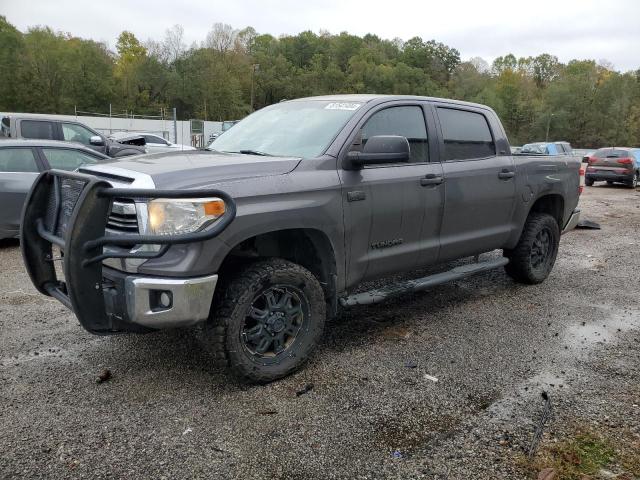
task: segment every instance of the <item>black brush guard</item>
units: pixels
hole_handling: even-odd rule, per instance
[[[74,312],[82,326],[93,334],[107,334],[125,331],[137,332],[148,331],[145,327],[135,325],[107,312],[104,290],[111,287],[103,278],[102,260],[109,258],[155,258],[164,254],[171,245],[198,242],[216,237],[232,222],[236,214],[235,201],[225,192],[213,189],[201,190],[169,190],[113,188],[108,182],[90,175],[56,170],[49,170],[40,174],[29,193],[23,211],[21,227],[21,247],[24,263],[34,285],[41,293],[54,297]],[[226,205],[225,214],[208,228],[194,233],[174,235],[107,234],[106,227],[114,198],[145,200],[153,198],[204,198],[215,197],[222,199]],[[144,244],[161,245],[158,252],[104,251],[104,247],[132,247]],[[62,261],[64,281],[57,277],[54,261]],[[58,246],[62,253],[61,258],[53,258],[53,245]]]

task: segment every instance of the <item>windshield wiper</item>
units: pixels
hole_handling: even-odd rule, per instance
[[[250,155],[267,156],[274,156],[272,155],[262,151],[247,149],[242,149],[238,151],[226,151],[223,153],[237,153]]]

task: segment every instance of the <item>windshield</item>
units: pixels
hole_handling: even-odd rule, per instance
[[[215,151],[309,158],[321,155],[348,120],[362,104],[354,102],[337,102],[312,100],[310,101],[296,101],[276,104],[257,111],[228,130],[212,142],[208,148]]]

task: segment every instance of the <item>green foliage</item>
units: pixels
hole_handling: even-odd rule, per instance
[[[294,36],[277,37],[256,32],[251,26],[238,31],[225,24],[216,23],[201,44],[187,48],[183,40],[183,29],[178,24],[168,29],[163,40],[142,42],[126,30],[119,35],[114,53],[103,44],[40,27],[21,33],[0,15],[0,110],[71,114],[75,108],[86,111],[107,112],[110,103],[115,111],[132,111],[137,114],[158,114],[160,109],[176,107],[181,118],[201,118],[209,120],[238,119],[256,109],[282,100],[304,96],[338,93],[381,93],[448,97],[483,103],[495,109],[502,119],[513,145],[545,139],[548,129],[550,139],[566,140],[579,147],[595,147],[607,145],[640,145],[640,71],[621,73],[589,60],[575,60],[563,65],[556,57],[546,53],[533,57],[517,58],[511,53],[498,58],[490,66],[479,57],[463,63],[457,50],[438,42],[415,37],[404,42],[398,39],[386,40],[370,33],[361,37],[344,32],[336,35],[306,31]]]
[[[17,29],[7,22],[5,16],[0,16],[0,45],[3,45],[0,49],[0,110],[15,110],[21,107],[21,103],[18,97],[21,89],[19,79],[15,76],[19,70],[25,51],[23,36]]]
[[[553,445],[546,445],[529,466],[533,471],[540,471],[545,468],[552,468],[556,474],[556,479],[579,480],[586,478],[594,478],[599,475],[600,471],[625,458],[622,452],[617,452],[609,440],[594,432],[581,430],[573,436]],[[620,478],[626,477],[620,474]],[[618,456],[623,457],[618,460]]]

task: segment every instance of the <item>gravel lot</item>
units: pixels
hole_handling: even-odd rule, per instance
[[[85,332],[63,305],[35,293],[24,271],[16,242],[0,245],[0,478],[405,478],[496,479],[535,478],[544,466],[558,468],[556,478],[576,478],[562,472],[562,461],[580,469],[588,464],[561,449],[587,434],[611,448],[605,468],[597,465],[587,478],[637,478],[640,474],[640,287],[637,273],[640,244],[640,193],[621,187],[598,186],[586,189],[581,200],[583,216],[602,224],[602,230],[579,230],[564,236],[555,270],[543,285],[526,287],[514,283],[500,270],[401,298],[382,305],[357,308],[328,325],[324,341],[308,366],[302,372],[264,387],[238,384],[211,366],[194,329],[140,336],[95,337]],[[554,410],[536,454],[530,460],[527,455],[544,408],[541,392],[547,390]],[[113,378],[99,385],[95,379],[107,367]],[[308,384],[314,384],[309,393],[295,395]]]

